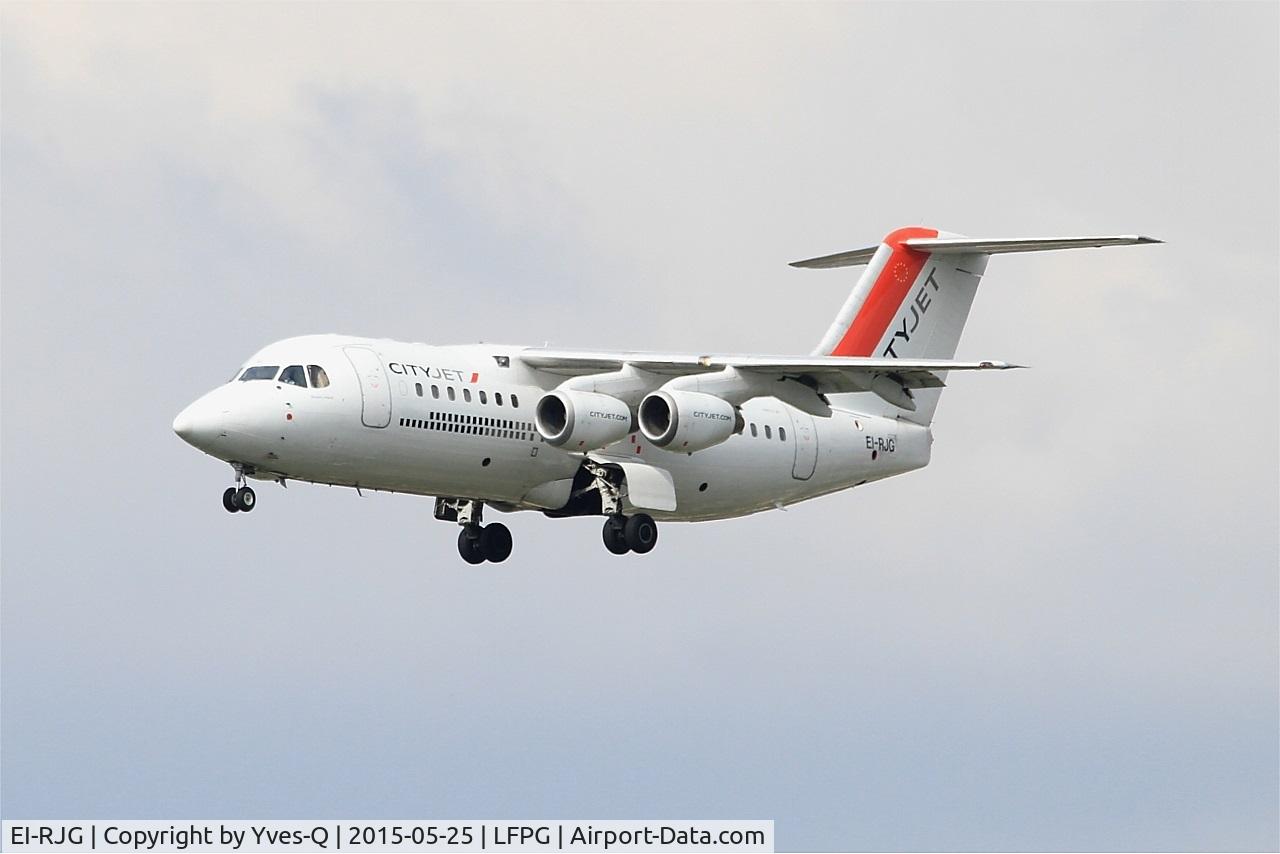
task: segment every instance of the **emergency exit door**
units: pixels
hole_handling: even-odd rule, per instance
[[[817,458],[817,437],[813,417],[807,413],[792,409],[791,416],[793,425],[794,449],[793,478],[807,481],[815,473]]]

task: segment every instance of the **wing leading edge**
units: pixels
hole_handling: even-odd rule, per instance
[[[910,389],[944,387],[946,374],[951,371],[1007,370],[1023,366],[997,361],[961,361],[936,359],[906,360],[887,358],[800,356],[740,356],[665,354],[634,352],[615,353],[537,350],[526,350],[518,358],[531,368],[568,377],[620,370],[625,366],[666,378],[710,373],[732,369],[782,380],[794,380],[820,394],[869,391],[878,378],[887,377],[900,387]]]

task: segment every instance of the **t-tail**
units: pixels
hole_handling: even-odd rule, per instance
[[[991,254],[1156,243],[1160,240],[1137,235],[1038,239],[974,239],[922,227],[905,227],[892,232],[877,246],[794,262],[790,266],[808,268],[827,268],[867,265],[863,273],[813,355],[823,355],[907,359],[952,359],[986,265]],[[926,388],[913,392],[914,411],[889,406],[890,414],[924,425],[931,423],[942,389]]]

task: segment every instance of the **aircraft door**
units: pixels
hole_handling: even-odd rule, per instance
[[[790,413],[793,426],[794,448],[793,479],[809,480],[816,470],[818,443],[813,417],[807,413],[791,408]]]
[[[391,397],[390,386],[380,360],[374,351],[365,347],[345,347],[344,351],[358,376],[362,399],[362,422],[366,427],[383,428],[389,425],[391,418]]]

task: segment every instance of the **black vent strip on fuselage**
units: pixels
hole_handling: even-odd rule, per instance
[[[480,436],[529,442],[535,439],[534,425],[530,422],[453,412],[431,411],[426,419],[403,418],[399,419],[400,426],[413,429],[424,429],[465,435]]]

